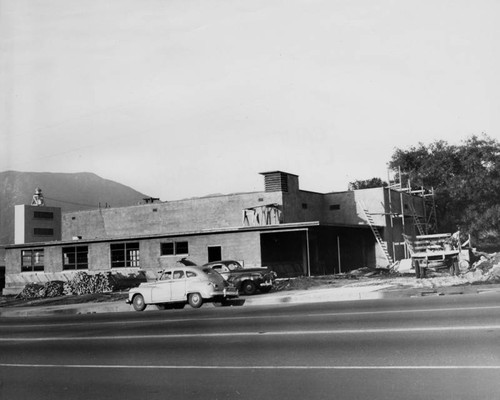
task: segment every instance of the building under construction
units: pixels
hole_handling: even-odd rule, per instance
[[[415,235],[427,232],[433,221],[432,197],[423,189],[417,191],[398,185],[340,192],[322,193],[300,190],[299,176],[281,171],[263,172],[264,191],[232,194],[165,202],[154,199],[135,206],[63,213],[41,204],[16,206],[16,243],[6,247],[6,283],[5,294],[17,293],[29,282],[71,279],[72,275],[81,270],[89,272],[109,272],[121,276],[142,276],[146,279],[154,279],[159,268],[186,257],[198,264],[225,259],[237,259],[245,266],[270,266],[281,277],[338,274],[362,267],[389,267],[394,261],[407,257],[402,234]]]

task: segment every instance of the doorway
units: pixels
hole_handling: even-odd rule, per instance
[[[208,262],[221,261],[222,259],[222,247],[220,246],[208,246]]]

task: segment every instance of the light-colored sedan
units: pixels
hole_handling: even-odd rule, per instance
[[[229,299],[238,297],[238,292],[236,288],[225,281],[219,273],[208,267],[202,267],[191,265],[185,265],[178,263],[176,266],[167,268],[162,271],[159,279],[154,282],[141,284],[136,288],[130,289],[126,304],[132,304],[136,311],[143,311],[149,305],[156,305],[161,308],[169,304],[180,304],[184,305],[186,302],[194,308],[199,308],[205,301],[225,303]]]

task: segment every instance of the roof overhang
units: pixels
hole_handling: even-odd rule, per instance
[[[369,228],[369,225],[353,225],[331,224],[323,224],[318,221],[311,221],[307,222],[290,223],[271,225],[264,225],[210,229],[187,231],[181,231],[168,233],[139,235],[133,235],[93,238],[84,238],[76,240],[68,240],[44,242],[36,242],[6,245],[5,249],[13,249],[41,247],[81,245],[93,243],[118,242],[126,241],[182,237],[216,234],[245,233],[243,232],[260,232],[267,233],[283,231],[300,230],[305,230],[310,228],[322,226],[344,228]]]

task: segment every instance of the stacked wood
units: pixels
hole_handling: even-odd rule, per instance
[[[67,294],[80,295],[84,294],[103,293],[113,292],[113,282],[109,275],[109,274],[100,273],[91,275],[84,272],[80,272],[74,276],[72,280],[66,283],[65,288],[65,293]]]
[[[26,285],[19,295],[20,298],[28,299],[54,297],[62,296],[64,293],[64,283],[61,281],[51,281],[44,284],[34,283],[30,283]]]
[[[95,274],[88,274],[85,272],[79,272],[69,282],[55,281],[51,281],[44,284],[36,283],[31,283],[27,284],[18,296],[27,299],[54,297],[65,295],[77,295],[101,293],[108,293],[113,291],[115,285],[113,279],[110,274],[101,273]]]

